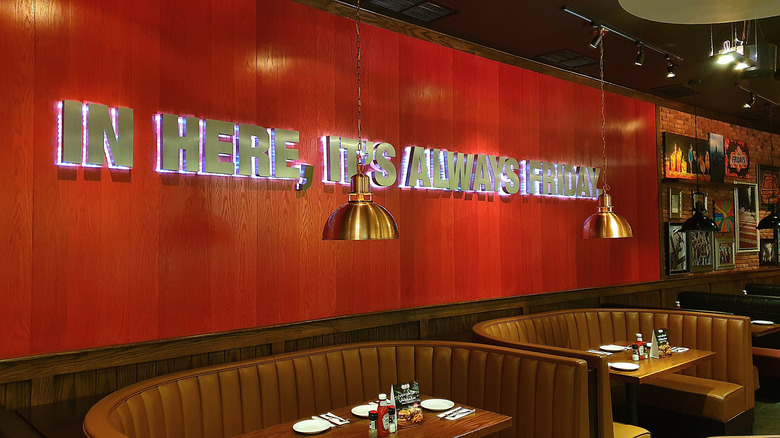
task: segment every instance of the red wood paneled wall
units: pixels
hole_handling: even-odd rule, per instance
[[[0,357],[12,357],[415,306],[655,280],[659,278],[654,106],[610,93],[607,97],[609,175],[617,211],[632,223],[637,238],[609,241],[581,239],[581,222],[596,209],[596,201],[514,195],[506,199],[495,195],[387,188],[376,190],[376,198],[396,216],[402,238],[393,242],[322,242],[320,231],[330,212],[346,200],[346,187],[322,184],[322,151],[318,141],[323,134],[356,138],[354,22],[285,0],[173,0],[168,2],[80,0],[5,0],[0,7],[0,96],[0,131],[3,135],[0,175]],[[599,91],[364,25],[364,137],[393,144],[400,155],[406,145],[581,165],[601,166]],[[300,160],[315,165],[315,182],[308,192],[295,192],[292,182],[157,173],[154,116],[158,111],[300,131]],[[135,164],[131,171],[57,167],[57,101],[65,99],[134,108]]]

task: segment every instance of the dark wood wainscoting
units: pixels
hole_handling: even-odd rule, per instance
[[[423,339],[471,340],[471,326],[481,320],[568,308],[595,307],[606,305],[673,308],[678,292],[685,290],[709,291],[717,293],[741,293],[745,283],[754,282],[765,283],[780,282],[780,269],[762,270],[746,272],[720,272],[631,285],[512,297],[342,317],[252,329],[28,357],[0,360],[0,404],[8,409],[16,409],[110,393],[121,387],[159,375],[192,368],[335,344],[380,340]]]

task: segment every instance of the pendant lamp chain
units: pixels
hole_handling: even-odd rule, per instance
[[[355,19],[356,31],[357,65],[356,69],[357,81],[357,118],[358,140],[359,141],[357,155],[358,153],[358,169],[359,173],[363,173],[364,169],[364,155],[362,131],[362,107],[361,84],[361,52],[360,13],[360,0],[357,0]]]
[[[600,66],[600,84],[601,106],[601,133],[602,145],[603,171],[604,180],[603,187],[603,192],[606,193],[611,189],[607,181],[607,170],[606,147],[606,133],[605,129],[606,125],[605,120],[605,102],[604,79],[604,41],[603,37],[599,45],[600,49],[599,68]],[[603,30],[599,28],[598,32],[603,32]]]

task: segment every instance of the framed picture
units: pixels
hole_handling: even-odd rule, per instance
[[[690,268],[690,272],[700,272],[713,270],[714,266],[714,261],[713,252],[714,248],[713,243],[713,233],[710,231],[690,231],[688,234],[688,253]]]
[[[705,181],[710,181],[709,170],[711,164],[710,159],[709,144],[704,141],[698,141],[694,138],[666,132],[663,133],[664,143],[664,177],[670,178],[696,179],[698,170],[700,180]]]
[[[708,214],[708,194],[703,192],[692,192],[692,205],[695,207],[700,202],[703,207],[703,213]]]
[[[726,140],[725,149],[725,160],[726,176],[744,178],[748,176],[750,167],[750,162],[749,149],[746,143],[736,140]]]
[[[772,266],[778,264],[777,249],[777,244],[776,239],[772,238],[773,239],[760,239],[759,264],[761,266]]]
[[[666,239],[666,270],[667,274],[676,274],[689,272],[688,263],[687,251],[688,249],[686,232],[681,231],[682,223],[665,223]]]
[[[715,238],[714,253],[716,270],[731,269],[735,267],[735,242],[734,238]]]
[[[724,136],[719,134],[709,133],[709,140],[710,166],[710,173],[711,181],[716,182],[724,182],[725,170],[725,165],[724,156],[725,151],[724,144]]]
[[[757,167],[757,182],[759,186],[759,191],[761,203],[760,205],[762,210],[769,211],[772,205],[777,204],[780,197],[780,167],[758,164]]]
[[[682,218],[682,190],[673,189],[669,188],[669,218]]]
[[[719,227],[718,232],[729,232],[733,233],[735,229],[735,223],[734,200],[716,200],[713,201],[713,207],[714,211],[713,216],[715,223]]]
[[[758,221],[758,191],[756,183],[748,183],[735,181],[734,196],[736,242],[738,252],[754,252],[759,250],[759,232],[756,228]]]

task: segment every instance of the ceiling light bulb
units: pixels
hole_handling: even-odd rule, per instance
[[[670,61],[667,67],[667,73],[666,77],[668,78],[672,78],[676,76],[676,70],[677,66],[672,62]]]
[[[756,103],[756,97],[754,92],[751,92],[750,99],[746,102],[743,104],[743,108],[749,109],[750,108]]]
[[[638,66],[642,66],[644,62],[645,58],[645,54],[643,49],[644,48],[640,46],[637,56],[634,62],[634,64]]]
[[[735,61],[735,58],[733,52],[729,52],[727,53],[721,54],[717,59],[717,63],[723,65],[729,64]]]
[[[594,48],[594,49],[598,47],[602,40],[603,35],[603,31],[600,27],[596,29],[596,35],[593,39],[590,44],[590,47]]]

